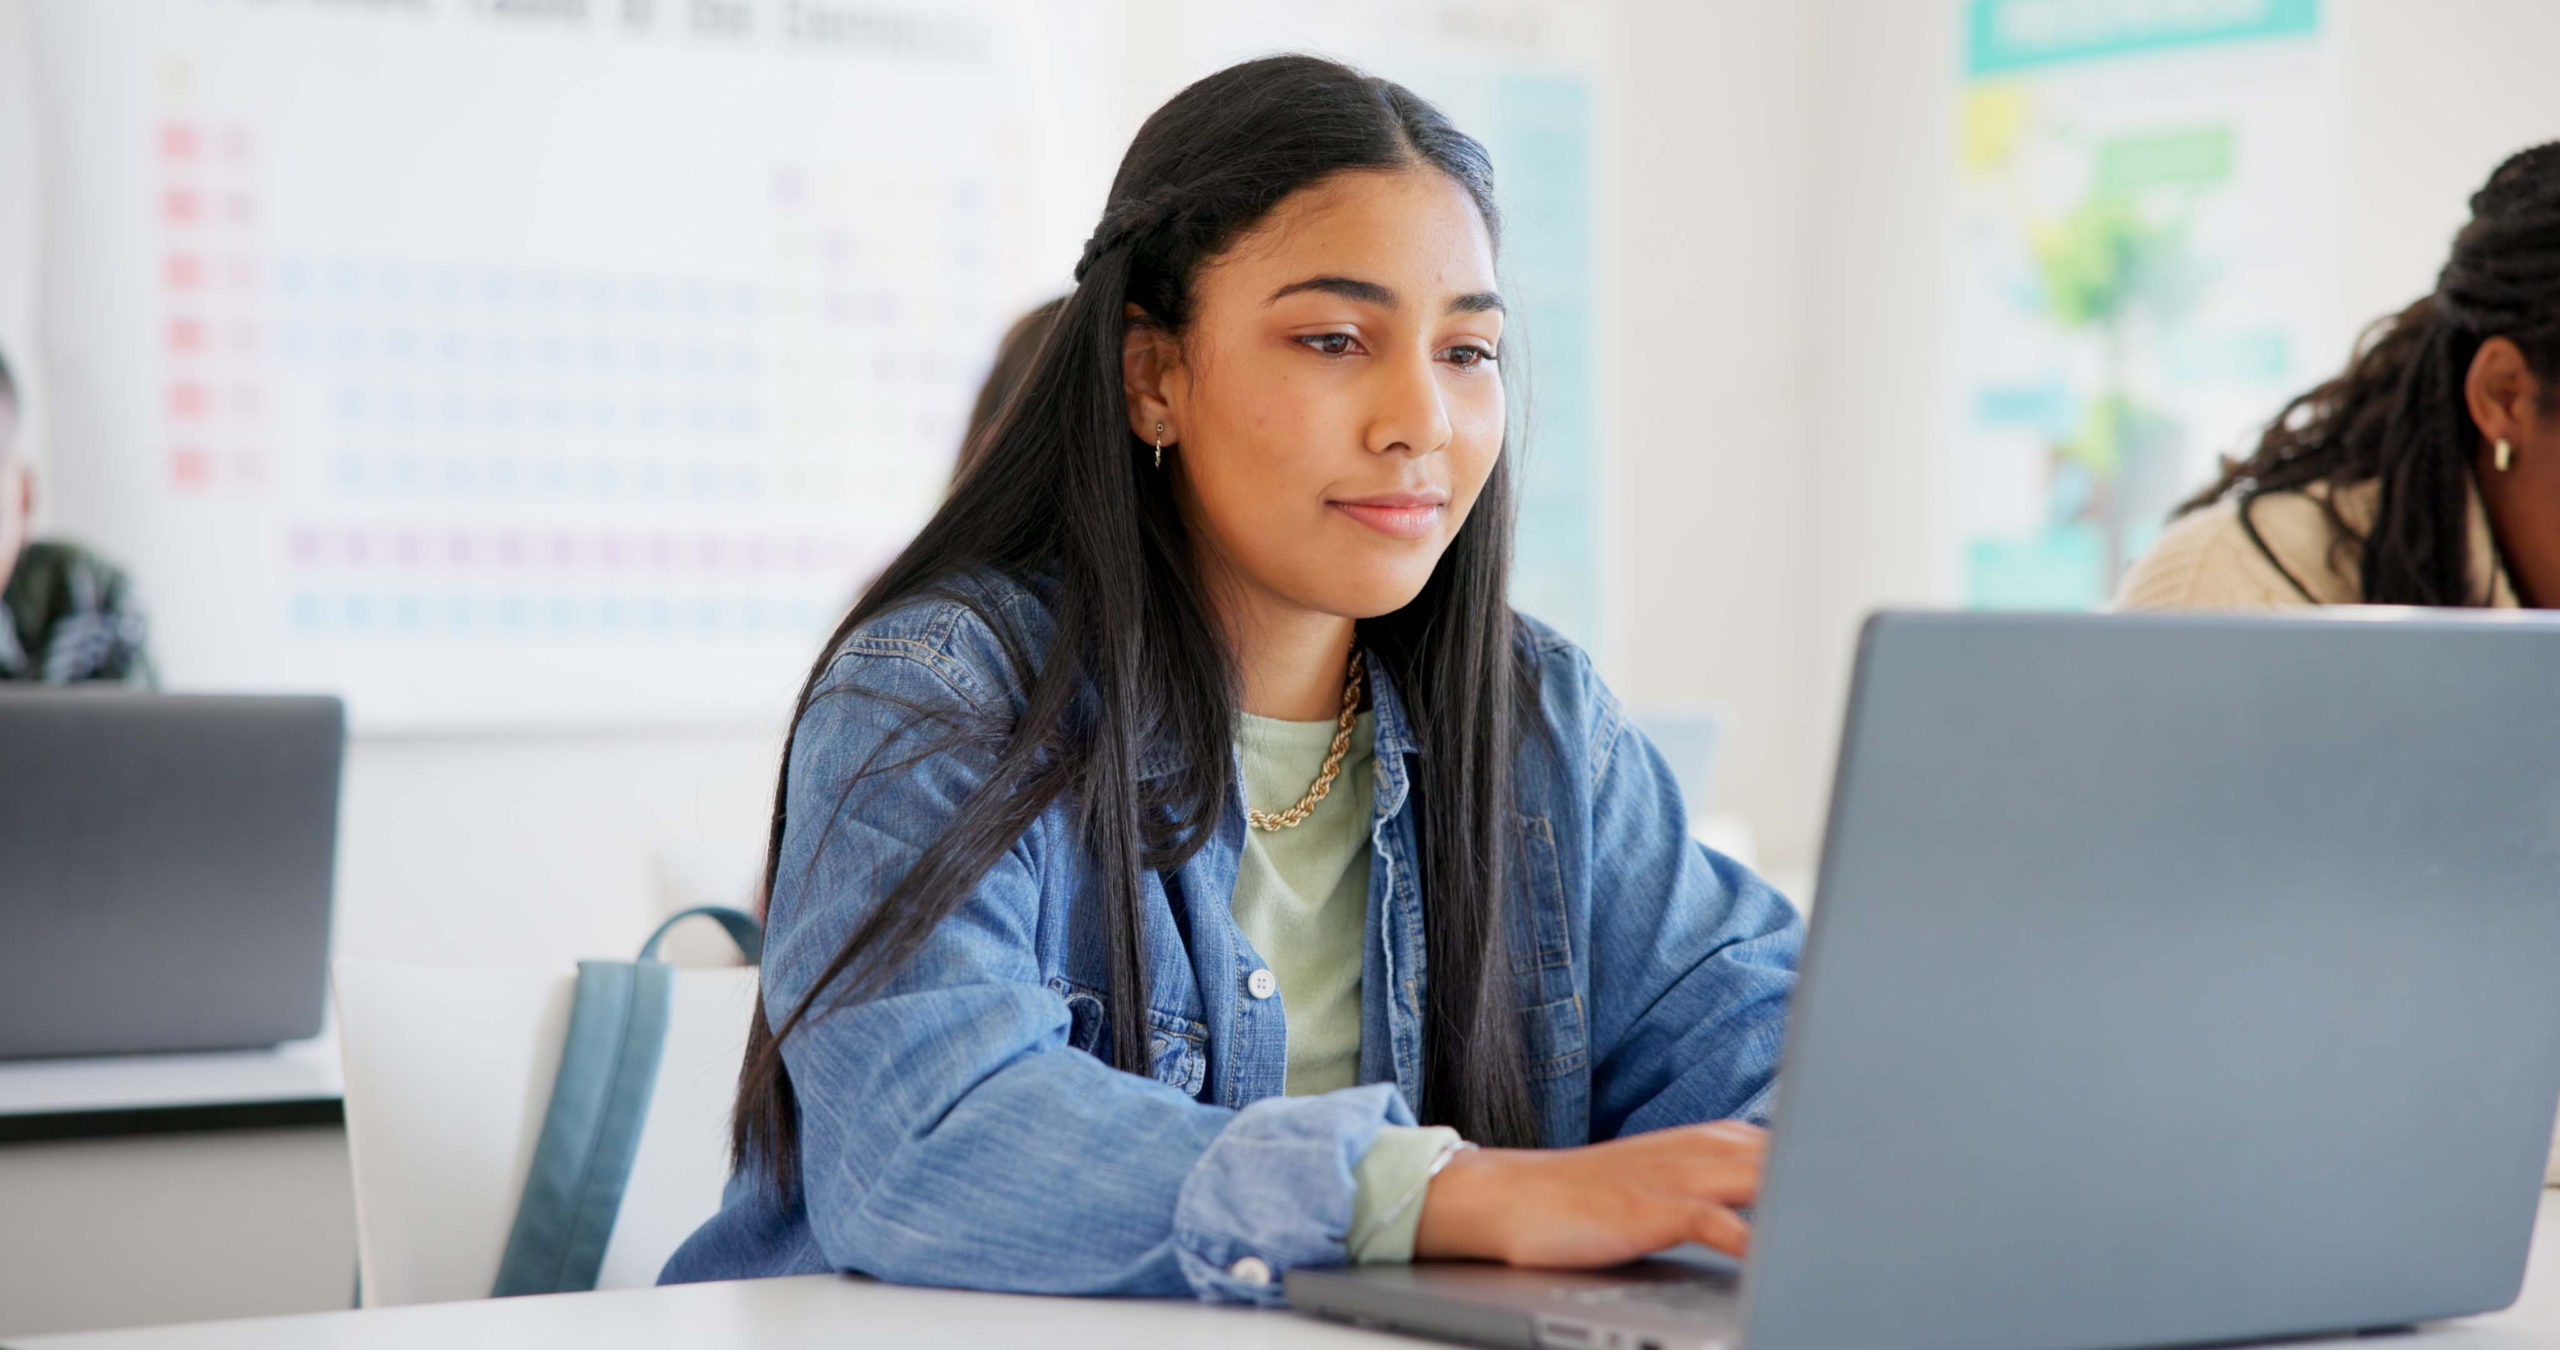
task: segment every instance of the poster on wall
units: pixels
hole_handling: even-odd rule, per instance
[[[1610,111],[1603,72],[1614,43],[1616,12],[1609,4],[1558,7],[1489,0],[1422,6],[1325,1],[1287,8],[1221,6],[1195,17],[1188,59],[1200,75],[1239,60],[1287,50],[1310,51],[1344,60],[1413,88],[1485,145],[1494,163],[1504,227],[1500,273],[1507,309],[1504,361],[1519,489],[1512,598],[1515,605],[1597,652],[1605,635],[1603,352],[1608,303],[1600,216],[1615,194],[1603,148]]]
[[[2219,456],[2243,454],[2286,400],[2337,361],[2345,344],[2333,311],[2335,134],[2320,0],[1965,0],[1950,294],[1951,487],[1965,603],[1988,608],[2080,609],[2101,605],[2181,503],[2212,482]]]
[[[850,599],[938,505],[976,388],[1007,325],[1059,284],[1082,236],[1083,145],[1098,141],[1097,5],[1001,0],[873,5],[861,23],[809,4],[420,5],[44,0],[32,6],[51,239],[44,322],[55,397],[47,491],[55,521],[129,564],[151,607],[156,656],[171,687],[213,691],[330,690],[344,695],[360,732],[779,725],[798,681]]]

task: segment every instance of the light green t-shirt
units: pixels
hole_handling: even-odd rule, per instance
[[[1362,1035],[1362,960],[1372,852],[1374,718],[1361,713],[1340,771],[1326,798],[1298,825],[1275,832],[1248,828],[1231,908],[1240,930],[1276,977],[1286,1025],[1286,1092],[1294,1097],[1358,1086]],[[1355,1261],[1409,1261],[1422,1206],[1416,1191],[1438,1151],[1458,1138],[1453,1129],[1384,1126],[1354,1172],[1357,1183],[1348,1248]],[[1258,811],[1277,812],[1294,805],[1313,783],[1337,731],[1337,722],[1290,722],[1243,715],[1238,735],[1246,803]]]

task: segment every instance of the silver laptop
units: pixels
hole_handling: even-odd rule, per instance
[[[1802,981],[1791,1016],[1775,1130],[1747,1270],[1690,1253],[1591,1275],[1434,1264],[1291,1273],[1291,1304],[1322,1314],[1483,1344],[1577,1350],[2154,1347],[2395,1326],[2503,1308],[2519,1290],[2560,1088],[2560,622],[2369,611],[2347,618],[1880,615],[1863,634]]]
[[[210,697],[83,689],[37,690],[0,686],[0,1058],[250,1048],[317,1035],[324,1006],[343,727],[342,706],[333,698]]]

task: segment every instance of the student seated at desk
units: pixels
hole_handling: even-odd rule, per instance
[[[812,670],[786,752],[768,863],[769,937],[736,1116],[738,1160],[722,1208],[666,1265],[666,1282],[842,1270],[937,1286],[1275,1302],[1290,1267],[1437,1256],[1596,1267],[1688,1240],[1743,1248],[1802,926],[1790,904],[1745,870],[1690,840],[1673,778],[1575,645],[1506,604],[1513,510],[1491,166],[1482,147],[1405,88],[1311,57],[1275,57],[1207,77],[1153,114],[1126,155],[1051,337],[954,496],[856,605]]]
[[[2435,290],[2369,329],[2345,372],[2292,401],[2267,428],[2256,451],[2194,500],[2125,579],[2116,604],[2125,609],[2257,609],[2309,604],[2377,604],[2502,608],[2560,605],[2560,142],[2529,149],[2504,162],[2471,201],[2472,219],[2457,235]]]
[[[2322,603],[2507,608],[2560,606],[2560,142],[2511,156],[2471,199],[2472,218],[2457,234],[2435,291],[2368,329],[2348,370],[2290,402],[2263,434],[2258,450],[2198,497],[2127,576],[2115,603],[2123,610],[2265,609]],[[2560,1133],[2555,1134],[2545,1180],[2560,1186]]]
[[[153,672],[146,647],[147,626],[133,588],[121,570],[76,543],[28,538],[35,493],[33,469],[18,456],[17,442],[21,416],[20,393],[4,356],[0,356],[0,578],[0,681],[153,683]]]

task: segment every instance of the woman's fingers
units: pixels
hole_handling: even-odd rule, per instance
[[[1638,1137],[1654,1147],[1692,1156],[1744,1158],[1756,1164],[1767,1155],[1769,1136],[1763,1128],[1739,1121],[1720,1121],[1709,1124],[1681,1127]]]
[[[1728,1157],[1689,1158],[1679,1159],[1657,1172],[1654,1183],[1686,1200],[1730,1207],[1747,1206],[1755,1202],[1761,1173],[1759,1160]]]
[[[1700,1134],[1756,1146],[1765,1150],[1769,1134],[1765,1127],[1746,1121],[1729,1119],[1706,1123],[1693,1128]]]
[[[1733,1210],[1722,1205],[1709,1204],[1700,1207],[1693,1215],[1690,1237],[1697,1242],[1736,1257],[1746,1256],[1749,1243],[1749,1225]]]
[[[1719,1122],[1662,1133],[1659,1137],[1668,1154],[1654,1174],[1653,1181],[1688,1198],[1729,1207],[1752,1204],[1766,1157],[1767,1135],[1761,1128],[1740,1122]]]

